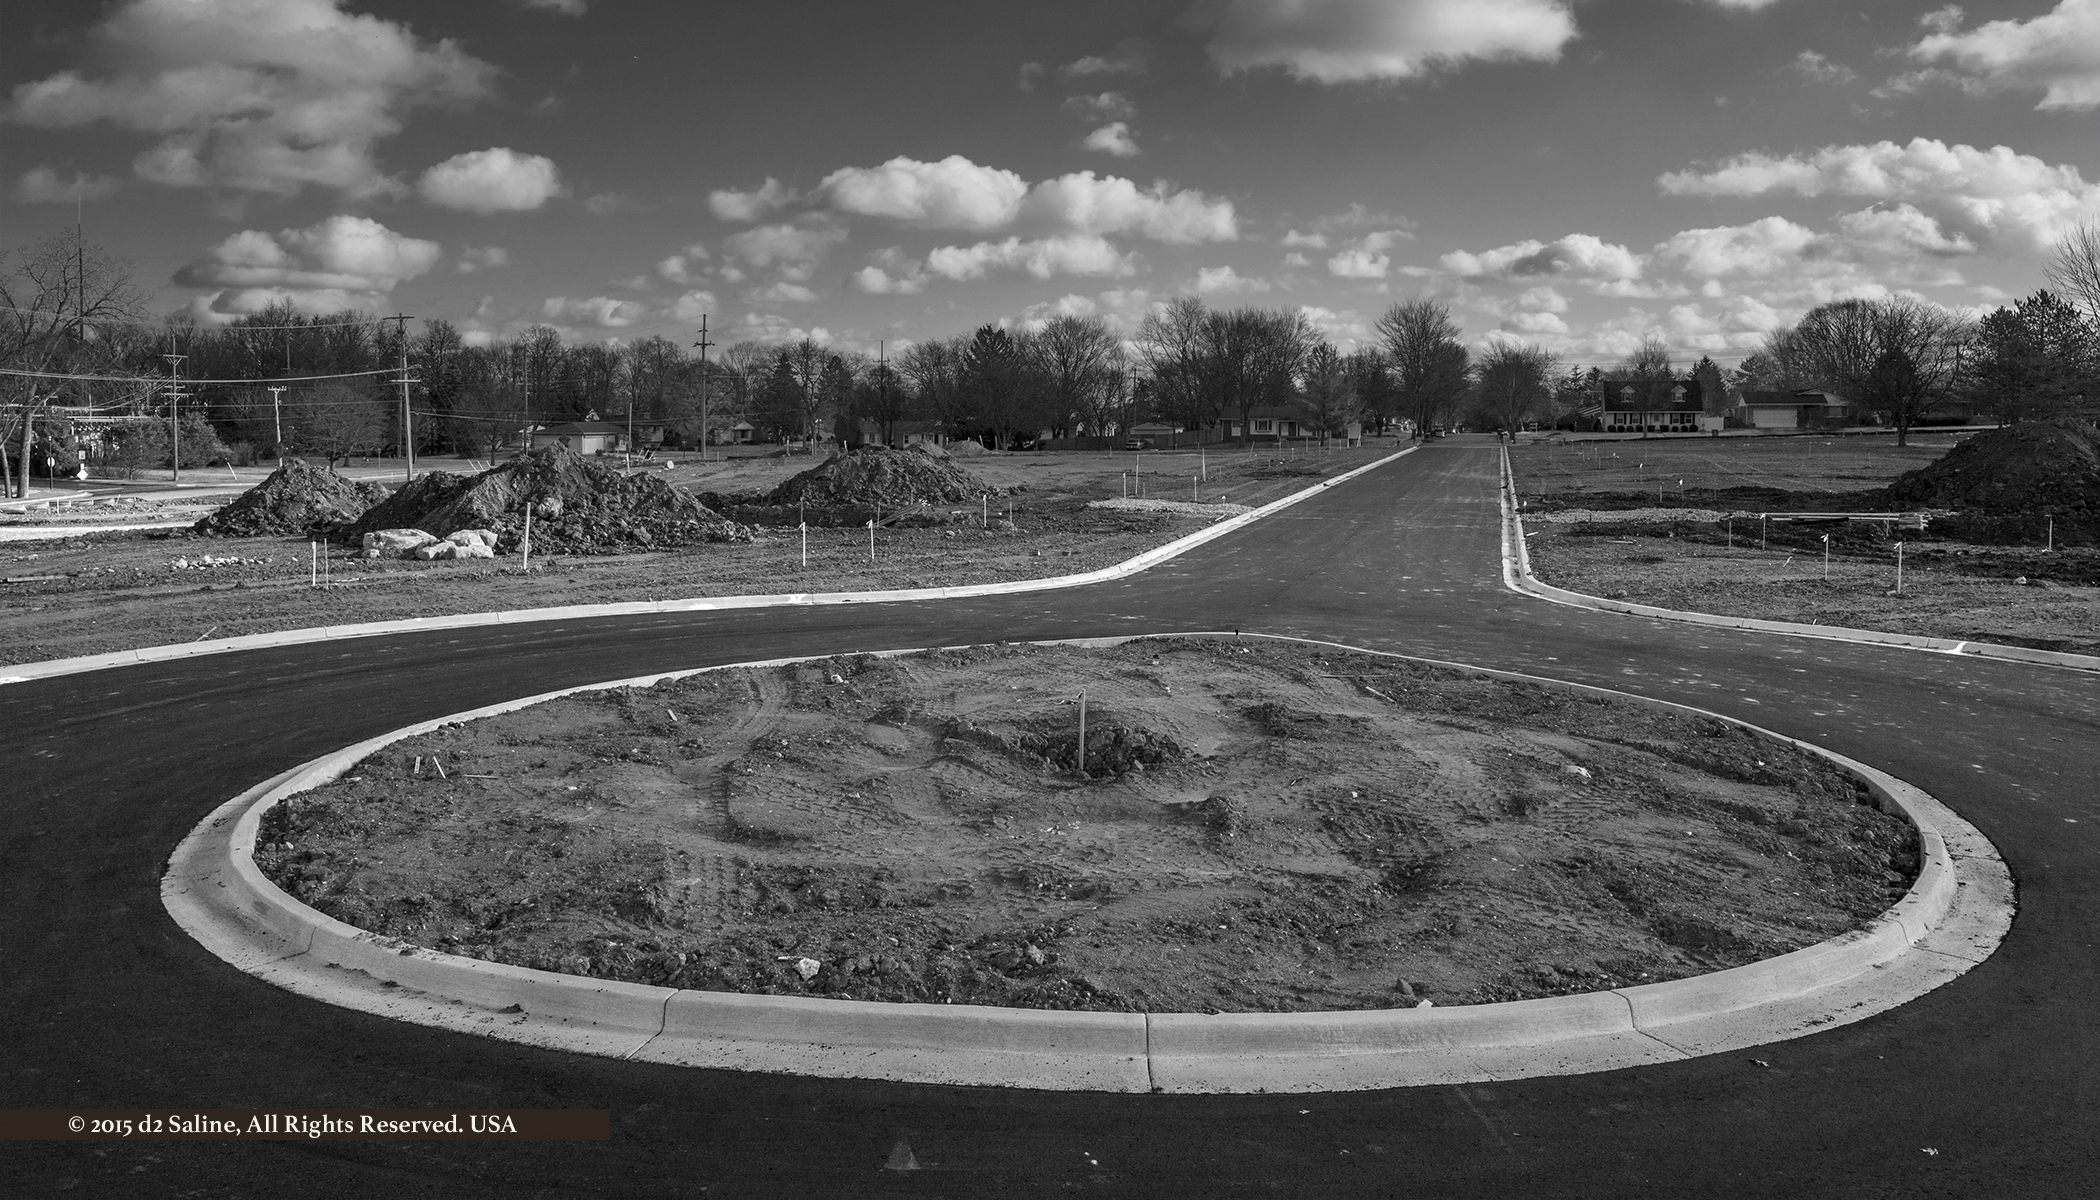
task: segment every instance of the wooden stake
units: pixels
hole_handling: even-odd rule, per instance
[[[1079,731],[1077,751],[1077,758],[1078,768],[1081,774],[1085,774],[1086,732],[1086,721],[1087,703],[1086,694],[1083,690],[1079,696],[1079,718],[1078,723]]]

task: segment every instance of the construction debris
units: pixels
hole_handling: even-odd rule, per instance
[[[192,525],[196,533],[230,537],[291,536],[332,532],[358,520],[367,510],[387,497],[387,488],[377,483],[347,480],[329,467],[316,467],[298,458],[284,460],[263,482]]]
[[[532,505],[532,544],[536,553],[603,554],[703,543],[752,540],[751,531],[728,521],[655,475],[627,475],[584,459],[561,445],[535,449],[471,478],[436,472],[403,487],[385,502],[372,508],[347,531],[353,535],[405,529],[425,532],[435,541],[461,531],[485,531],[491,538],[475,540],[493,553],[516,553],[524,536],[527,504]],[[482,557],[468,549],[456,557]]]

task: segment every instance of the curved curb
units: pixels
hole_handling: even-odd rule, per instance
[[[1283,1014],[1104,1013],[868,1002],[680,990],[555,974],[434,952],[341,923],[295,900],[262,876],[251,858],[262,813],[285,797],[334,779],[380,747],[423,732],[577,693],[640,686],[714,671],[824,660],[829,654],[685,670],[570,688],[421,722],[348,747],[280,774],[222,805],[177,847],[161,886],[164,905],[179,924],[215,954],[243,970],[305,996],[379,1015],[545,1047],[670,1064],[914,1082],[1094,1091],[1230,1092],[1347,1090],[1578,1073],[1665,1062],[1761,1044],[1863,1019],[1939,987],[1989,956],[2011,925],[2012,882],[1984,835],[1925,793],[1871,766],[1721,714],[1586,685],[1297,638],[1249,635],[1364,653],[1703,715],[1824,757],[1865,782],[1888,812],[1905,814],[1920,831],[1922,871],[1905,898],[1861,929],[1776,958],[1686,980],[1512,1003],[1425,1009]],[[1030,643],[1102,647],[1143,638],[1109,637]]]
[[[389,634],[596,617],[812,605],[903,602],[965,598],[1070,588],[1125,578],[1144,571],[1335,486],[1415,452],[1420,446],[1411,446],[1234,517],[1230,517],[1111,566],[1071,575],[955,587],[831,593],[789,593],[582,605],[487,612],[311,628],[150,647],[16,665],[0,665],[0,685],[146,662]]]
[[[1927,651],[2100,673],[2100,657],[1990,643],[1692,612],[1610,599],[1562,589],[1538,580],[1532,572],[1515,494],[1507,448],[1501,450],[1501,485],[1499,491],[1503,517],[1504,583],[1512,590],[1541,599],[1578,608],[1709,626]]]

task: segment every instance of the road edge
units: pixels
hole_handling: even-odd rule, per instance
[[[1722,714],[1588,685],[1301,638],[1205,632],[1055,640],[1029,644],[1104,647],[1148,637],[1254,637],[1341,649],[1699,714],[1826,758],[1867,784],[1886,811],[1904,814],[1920,832],[1921,874],[1902,900],[1861,929],[1773,959],[1686,980],[1507,1004],[1304,1014],[1082,1013],[956,1005],[897,1004],[679,990],[562,975],[443,954],[340,923],[290,897],[261,874],[251,858],[262,814],[281,799],[335,778],[384,745],[448,725],[584,692],[643,686],[709,672],[822,660],[829,654],[688,669],[568,688],[419,722],[333,752],[275,776],[218,807],[176,848],[162,882],[162,902],[175,921],[220,959],[271,983],[324,1002],[402,1020],[550,1048],[668,1064],[909,1082],[1112,1092],[1224,1092],[1349,1090],[1580,1073],[1667,1062],[1799,1036],[1880,1013],[1948,982],[1987,958],[2010,927],[2013,885],[2002,861],[1983,834],[1923,791],[1861,762]]]
[[[505,610],[289,630],[12,665],[0,665],[0,685],[149,662],[391,634],[594,617],[798,606],[943,600],[1061,589],[1127,578],[1421,449],[1415,444],[1241,514],[1230,517],[1111,566],[1077,574],[956,587],[825,593],[784,593]]]
[[[1582,609],[1717,627],[1907,649],[2100,673],[2100,657],[1983,642],[1955,640],[1834,626],[1811,625],[1677,610],[1605,598],[1563,589],[1536,579],[1530,565],[1507,447],[1500,448],[1501,479],[1499,495],[1503,516],[1504,586],[1523,595]]]

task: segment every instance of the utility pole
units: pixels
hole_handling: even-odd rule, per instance
[[[267,389],[271,392],[273,399],[273,416],[275,427],[275,440],[274,444],[275,456],[281,467],[283,463],[283,442],[281,416],[281,393],[288,389],[283,386],[272,386]]]
[[[400,382],[402,401],[403,435],[403,445],[405,457],[405,482],[412,482],[414,475],[414,453],[412,415],[409,388],[411,383],[421,381],[410,379],[408,371],[408,347],[405,328],[409,316],[397,313],[394,317],[380,319],[397,322],[397,333],[400,346]]]
[[[880,411],[884,416],[883,440],[886,446],[889,437],[894,435],[893,423],[886,421],[889,411],[887,399],[888,369],[886,359],[886,341],[878,341],[878,381],[880,401]]]
[[[170,400],[170,414],[172,451],[171,460],[173,469],[172,484],[179,486],[180,481],[179,402],[183,395],[179,374],[182,364],[188,356],[172,352],[174,342],[172,332],[170,338],[171,352],[161,355],[169,364],[169,385],[163,394]]]
[[[700,351],[701,458],[703,462],[707,461],[708,455],[709,429],[708,424],[709,377],[706,351],[715,344],[708,340],[708,315],[703,313],[700,331],[700,339],[694,344]]]

